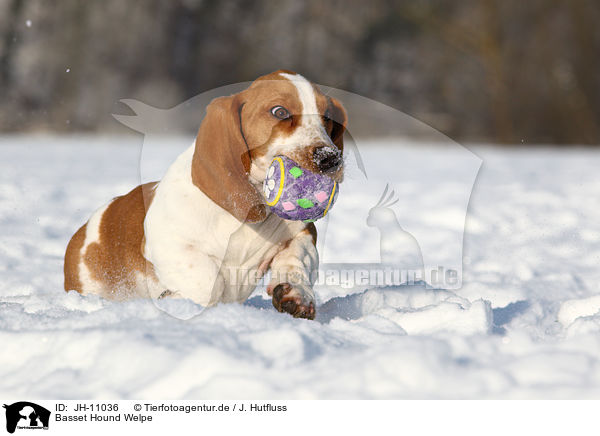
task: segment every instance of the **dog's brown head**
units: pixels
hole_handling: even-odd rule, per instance
[[[259,78],[247,89],[235,95],[215,99],[210,104],[197,136],[192,168],[192,182],[220,206],[243,222],[260,222],[266,217],[266,208],[260,189],[268,167],[275,155],[285,155],[311,171],[323,173],[339,182],[343,176],[343,137],[348,117],[339,101],[322,93],[315,85],[296,73],[281,70]]]

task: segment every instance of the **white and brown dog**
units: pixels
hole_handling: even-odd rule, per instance
[[[215,99],[209,105],[194,144],[177,158],[160,182],[141,185],[125,195],[116,198],[95,212],[86,224],[75,233],[68,245],[65,256],[65,289],[116,299],[139,297],[161,298],[167,296],[187,298],[205,306],[223,302],[244,302],[256,287],[256,279],[270,269],[272,278],[267,289],[277,310],[299,317],[314,318],[315,312],[313,285],[318,262],[315,225],[296,221],[286,221],[269,212],[261,192],[266,171],[275,155],[286,155],[312,171],[324,173],[339,183],[343,176],[343,137],[347,119],[345,111],[338,101],[325,95],[302,76],[288,71],[278,71],[257,79],[248,89],[234,95]]]

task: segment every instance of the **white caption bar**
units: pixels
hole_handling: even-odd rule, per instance
[[[36,435],[102,435],[113,434],[142,435],[217,434],[270,435],[344,434],[381,435],[391,434],[422,435],[479,435],[586,434],[597,431],[597,412],[599,405],[597,401],[270,401],[266,400],[222,401],[182,401],[178,400],[152,401],[144,400],[134,401],[70,401],[12,399],[1,401],[5,406],[0,434],[6,430],[19,436]],[[33,430],[45,430],[41,434]]]

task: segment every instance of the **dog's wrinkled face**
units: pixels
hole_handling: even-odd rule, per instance
[[[314,85],[301,76],[291,72],[278,71],[258,79],[246,90],[241,93],[240,124],[243,135],[250,151],[250,176],[252,183],[261,184],[274,155],[285,155],[311,171],[324,174],[339,182],[343,176],[343,134],[346,122],[346,114],[340,103],[335,99],[325,95]]]

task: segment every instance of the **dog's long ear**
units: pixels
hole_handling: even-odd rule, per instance
[[[192,182],[218,205],[230,213],[242,222],[260,222],[266,218],[266,209],[262,195],[257,190],[249,181],[248,176],[250,168],[250,155],[241,128],[241,122],[240,118],[242,105],[240,94],[215,99],[207,106],[206,115],[200,127],[196,140],[192,164]]]
[[[341,103],[336,99],[332,97],[328,97],[329,101],[328,108],[329,116],[333,123],[332,130],[330,136],[333,143],[343,152],[343,138],[347,123],[348,120],[346,112]]]

